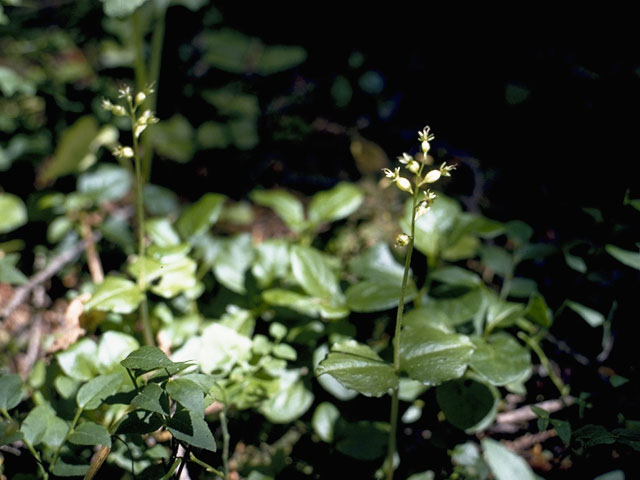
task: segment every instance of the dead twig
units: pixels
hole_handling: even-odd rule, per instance
[[[536,419],[537,415],[530,409],[531,405],[526,405],[511,411],[504,412],[497,415],[496,420],[497,424],[511,424],[527,422]],[[569,396],[562,399],[554,399],[541,402],[533,405],[552,413],[561,410],[575,403],[575,398]]]

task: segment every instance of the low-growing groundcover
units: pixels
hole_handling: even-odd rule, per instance
[[[251,183],[232,193],[228,189],[236,170],[247,169],[242,178],[285,166],[269,159],[265,128],[285,144],[305,138],[308,126],[290,110],[305,100],[303,87],[268,101],[256,94],[276,89],[307,56],[302,47],[270,44],[228,28],[208,1],[106,0],[68,10],[71,29],[39,28],[37,11],[16,1],[0,11],[0,20],[13,35],[2,39],[7,55],[0,66],[2,113],[0,212],[0,473],[7,478],[222,478],[229,479],[344,478],[423,478],[499,479],[574,476],[581,478],[633,479],[639,438],[635,367],[621,361],[616,333],[632,307],[622,289],[637,282],[640,262],[633,230],[640,204],[629,192],[615,212],[586,209],[593,236],[557,240],[519,220],[497,221],[485,217],[468,197],[454,198],[457,176],[469,175],[469,164],[448,155],[425,126],[395,163],[375,143],[325,120],[313,127],[345,136],[358,173],[325,180],[320,166],[306,192]],[[167,15],[193,12],[204,26],[179,49],[188,79],[170,116],[155,113],[164,92],[160,67],[168,69],[162,48]],[[329,92],[339,109],[361,95],[384,97],[384,81],[371,70],[352,82],[363,60],[353,55],[349,73],[334,79]],[[170,180],[177,174],[194,181],[190,189]]]

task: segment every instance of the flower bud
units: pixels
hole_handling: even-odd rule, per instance
[[[434,183],[440,179],[441,175],[442,175],[440,170],[432,170],[427,173],[427,174],[424,179],[425,184],[426,183]]]
[[[119,116],[125,116],[128,114],[127,113],[124,107],[120,105],[114,105],[111,110],[114,115]]]
[[[396,247],[402,247],[407,246],[410,242],[410,237],[406,233],[402,233],[397,235],[395,242]]]
[[[132,148],[128,146],[125,146],[121,148],[121,153],[123,157],[127,158],[131,158],[134,156],[134,152]]]
[[[146,97],[146,94],[143,92],[141,91],[137,93],[135,97],[135,105],[137,106],[141,104],[145,101]]]
[[[411,183],[407,178],[403,177],[399,177],[396,179],[396,183],[399,189],[407,192],[412,193],[412,188]]]
[[[422,152],[426,155],[429,151],[431,147],[429,141],[425,140],[421,142],[421,146]]]
[[[416,161],[415,160],[411,160],[408,164],[407,166],[408,170],[415,174],[417,174],[420,168],[420,164]]]

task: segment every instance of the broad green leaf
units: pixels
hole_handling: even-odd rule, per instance
[[[423,472],[410,475],[407,479],[408,480],[433,480],[435,479],[435,475],[433,471],[429,470]]]
[[[77,426],[69,437],[69,442],[70,442],[76,445],[87,445],[91,446],[96,445],[103,445],[107,447],[111,447],[111,439],[108,431],[104,426],[88,421]]]
[[[0,423],[0,446],[1,446],[24,440],[24,436],[22,432],[18,431],[19,426],[17,422],[13,420],[2,420]]]
[[[291,247],[291,264],[293,275],[300,286],[310,295],[317,297],[330,299],[332,303],[343,304],[343,295],[336,276],[324,255],[318,250],[314,248],[295,245]]]
[[[69,377],[65,375],[61,374],[56,376],[54,380],[53,384],[56,390],[62,398],[67,399],[74,397],[83,382]]]
[[[148,0],[100,0],[103,4],[104,13],[108,16],[113,17],[124,17],[131,14],[141,5]]]
[[[312,317],[319,317],[327,319],[336,319],[346,317],[349,313],[349,309],[344,306],[338,305],[333,305],[329,299],[325,299],[312,297],[284,289],[275,288],[266,290],[262,293],[263,300],[267,303],[274,306],[286,307],[303,314]]]
[[[287,344],[281,343],[276,345],[275,345],[272,352],[274,356],[287,360],[291,361],[295,361],[297,358],[297,353],[295,349]]]
[[[587,267],[586,263],[584,259],[578,256],[571,254],[569,248],[564,248],[563,252],[565,260],[568,266],[580,273],[587,273]]]
[[[492,385],[501,386],[511,383],[516,383],[528,376],[531,368],[531,360],[529,351],[523,347],[509,334],[502,332],[490,336],[485,339],[478,339],[474,341],[476,347],[468,363],[478,375]]]
[[[88,338],[83,338],[65,350],[56,355],[58,363],[65,374],[73,379],[81,381],[85,381],[89,380],[98,374],[99,370],[96,360],[97,347],[94,341]]]
[[[179,208],[179,202],[176,194],[172,191],[164,187],[152,184],[145,184],[143,188],[143,200],[146,209],[150,215],[160,217],[174,214]]]
[[[55,465],[53,466],[52,473],[59,477],[80,477],[85,475],[89,469],[90,465],[69,464],[58,458]]]
[[[109,330],[101,334],[98,345],[97,358],[97,363],[100,367],[101,372],[110,371],[116,368],[120,369],[120,362],[128,355],[135,350],[140,347],[138,341],[130,335],[113,330]]]
[[[518,277],[514,277],[511,282],[508,291],[508,296],[512,297],[521,298],[528,298],[537,293],[537,283],[533,280],[528,278]]]
[[[10,97],[17,93],[27,96],[34,96],[36,92],[35,84],[14,70],[3,65],[0,68],[0,92],[2,92],[3,96]],[[9,23],[9,18],[4,14],[3,5],[0,5],[0,25],[5,25]],[[15,5],[19,6],[19,2],[5,2],[10,6]]]
[[[321,362],[316,370],[317,375],[329,374],[338,380],[343,386],[357,391],[367,396],[375,396],[379,397],[387,393],[398,385],[398,377],[391,364],[386,363],[369,347],[352,340],[339,344],[335,344],[325,359]]]
[[[506,228],[506,233],[508,237],[513,239],[517,241],[518,243],[523,244],[529,241],[529,240],[533,234],[533,228],[524,222],[519,220],[514,220],[505,224]]]
[[[429,388],[421,382],[405,377],[401,377],[399,384],[399,390],[398,395],[400,400],[407,402],[412,402],[414,401]]]
[[[290,423],[302,416],[312,405],[314,397],[312,393],[306,389],[297,372],[287,371],[280,377],[279,382],[278,391],[270,396],[260,407],[260,411],[270,422],[274,423],[283,424]]]
[[[523,459],[507,448],[498,442],[489,438],[484,438],[481,442],[485,458],[496,480],[511,480],[515,479],[522,480],[535,480],[535,476],[528,464]]]
[[[124,377],[120,371],[109,375],[100,375],[90,380],[79,389],[76,397],[76,401],[79,407],[85,410],[92,410],[98,408],[106,398],[118,392],[122,384]]]
[[[474,349],[473,344],[466,335],[446,333],[439,329],[425,326],[406,325],[401,332],[400,341],[400,350],[401,368],[408,373],[409,377],[422,382],[427,385],[437,385],[445,381],[454,379],[463,375]]]
[[[480,241],[475,235],[467,234],[458,238],[453,242],[449,242],[447,246],[442,251],[441,258],[450,262],[454,262],[475,257],[480,246]]]
[[[318,367],[321,361],[324,360],[329,352],[329,348],[327,344],[322,344],[314,351],[312,359],[313,363],[314,372],[320,385],[328,392],[341,401],[347,401],[355,398],[359,393],[355,390],[349,389],[345,387],[334,377],[330,375],[319,375],[318,371]]]
[[[538,417],[537,422],[537,426],[539,431],[541,432],[546,430],[548,426],[550,417],[549,416],[549,412],[535,405],[530,405],[529,409],[530,408],[534,414]]]
[[[37,406],[31,410],[23,422],[21,426],[20,430],[24,435],[25,440],[34,446],[38,445],[42,443],[55,448],[61,444],[68,430],[66,422],[55,415],[53,409],[47,404],[43,404]]]
[[[227,123],[230,140],[239,150],[249,150],[255,147],[259,143],[259,139],[256,120],[252,118],[240,118],[231,120]]]
[[[392,277],[385,279],[381,278],[377,278],[373,280],[364,280],[352,285],[346,290],[345,294],[347,306],[353,311],[358,312],[372,312],[385,310],[397,307],[399,303],[399,299],[401,292],[401,285]],[[405,303],[412,301],[416,295],[416,289],[414,284],[408,284],[405,294]]]
[[[216,278],[220,283],[234,292],[241,294],[246,294],[245,279],[245,273],[250,268],[254,255],[253,247],[250,234],[245,233],[228,238],[218,240],[220,244],[220,249],[213,265],[213,270]]]
[[[388,443],[389,427],[387,423],[362,421],[357,423],[347,423],[336,432],[337,441],[336,446],[337,450],[344,454],[363,461],[374,460],[383,456],[385,452]]]
[[[492,330],[497,327],[506,327],[512,324],[525,313],[525,306],[521,304],[500,299],[495,292],[488,290],[484,290],[484,295],[488,305],[486,318],[488,330]]]
[[[289,246],[287,242],[281,239],[270,239],[255,245],[255,258],[252,265],[252,274],[257,279],[260,286],[264,288],[268,287],[277,279],[285,277],[289,271],[290,263],[290,259]]]
[[[269,75],[283,71],[294,67],[305,61],[307,55],[305,50],[301,47],[297,46],[279,46],[266,46],[260,59],[258,66],[258,73],[262,75]]]
[[[4,192],[0,192],[0,220],[0,234],[8,232],[16,229],[23,225],[27,222],[27,210],[23,201],[18,197],[12,194]]]
[[[15,374],[11,374],[9,375],[4,375],[0,377],[0,411],[7,411],[13,408],[19,404],[22,398],[23,393],[22,388],[22,381],[19,375]]]
[[[622,249],[616,246],[609,244],[605,246],[605,250],[612,256],[622,263],[637,270],[640,270],[640,252],[634,252]]]
[[[175,224],[178,231],[184,239],[189,240],[196,236],[206,232],[218,219],[220,214],[226,197],[224,195],[212,193],[207,193],[201,197],[198,201],[184,210]]]
[[[178,440],[194,447],[208,450],[214,452],[216,451],[216,443],[207,423],[198,413],[180,409],[167,421],[167,428],[173,435]]]
[[[167,392],[172,399],[180,403],[183,407],[192,412],[201,416],[204,416],[204,392],[202,387],[198,384],[188,379],[182,378],[178,378],[169,381],[166,386]]]
[[[566,305],[571,309],[578,314],[592,327],[597,327],[603,324],[605,320],[604,315],[579,303],[572,301],[566,301]]]
[[[237,88],[231,86],[215,90],[206,90],[202,92],[202,98],[216,108],[220,114],[230,117],[258,117],[260,113],[260,108],[257,96],[239,91]]]
[[[474,288],[482,284],[482,281],[477,274],[469,270],[455,266],[446,266],[432,272],[430,276],[432,280],[438,281],[446,284]]]
[[[78,177],[77,186],[78,191],[90,197],[96,202],[100,203],[119,200],[123,197],[130,191],[132,184],[131,174],[123,168],[112,164],[102,164],[95,171],[83,173]]]
[[[337,407],[328,402],[323,402],[317,406],[314,412],[311,423],[314,431],[322,441],[329,443],[333,442],[336,421],[340,418],[340,413]]]
[[[536,260],[549,255],[556,253],[557,249],[555,246],[549,244],[539,243],[533,244],[526,244],[520,248],[516,252],[516,257],[518,261],[531,260]]]
[[[571,424],[567,421],[556,419],[550,419],[551,423],[561,440],[566,444],[570,444],[572,432]]]
[[[14,285],[23,285],[28,283],[28,279],[19,269],[15,267],[20,258],[19,254],[15,253],[5,254],[4,257],[0,258],[0,283],[8,283]]]
[[[172,258],[168,255],[166,260],[157,260],[147,257],[143,259],[137,258],[133,263],[128,266],[128,271],[136,280],[144,270],[145,284],[149,285],[149,290],[154,293],[165,298],[172,298],[181,293],[189,290],[193,288],[197,285],[197,280],[195,276],[197,266],[194,260],[181,253]],[[180,245],[171,248],[178,248],[182,245]]]
[[[198,144],[204,149],[224,149],[228,147],[230,142],[230,134],[228,130],[228,125],[225,123],[210,121],[206,121],[198,127],[196,135]],[[203,93],[203,98],[205,98],[204,91]]]
[[[161,157],[168,158],[179,163],[186,163],[190,161],[195,150],[195,131],[187,119],[180,114],[176,114],[168,120],[164,120],[155,125],[150,128],[150,134],[152,143],[154,148]]]
[[[156,245],[163,247],[174,246],[180,244],[180,237],[169,219],[165,217],[160,217],[149,219],[145,222],[145,228],[147,233],[150,237],[152,242]]]
[[[304,211],[302,203],[294,195],[282,190],[255,190],[249,195],[252,201],[260,205],[273,209],[277,214],[293,232],[300,232],[306,228],[306,222],[304,216]]]
[[[404,272],[404,266],[397,262],[386,243],[378,243],[352,259],[349,263],[349,267],[352,272],[360,277],[370,280],[382,280],[388,282],[395,281],[397,285],[401,285]]]
[[[418,309],[411,311],[412,319],[417,319],[417,315],[423,315],[428,319],[426,323],[440,323],[443,318],[445,324],[451,326],[456,326],[465,323],[473,318],[483,307],[483,293],[478,289],[474,289],[458,297],[435,299],[430,299],[426,302]]]
[[[104,280],[96,289],[90,300],[84,306],[85,310],[94,310],[125,314],[131,313],[137,309],[144,296],[136,284],[129,280],[119,277],[109,275]]]
[[[490,269],[501,276],[509,276],[515,267],[514,262],[511,254],[506,249],[492,245],[483,245],[480,249],[480,254],[482,262]]]
[[[600,445],[609,445],[615,443],[618,437],[614,433],[607,430],[604,426],[600,425],[587,424],[573,432],[573,437],[577,445],[579,445],[583,448],[589,448]]]
[[[151,346],[144,346],[130,353],[125,359],[120,362],[123,367],[143,373],[144,373],[158,369],[175,367],[177,364],[170,360],[159,348]]]
[[[358,209],[364,199],[364,195],[361,189],[352,183],[343,182],[338,184],[330,190],[319,192],[314,195],[311,200],[308,207],[308,216],[311,223],[318,224],[324,222],[331,222],[339,220],[348,216]]]
[[[163,417],[159,414],[141,410],[135,410],[128,413],[121,423],[119,423],[116,433],[119,434],[147,434],[158,430],[163,424]]]
[[[460,213],[460,219],[463,226],[463,231],[469,231],[474,233],[483,238],[491,239],[497,237],[505,232],[505,226],[501,223],[487,218],[481,215],[466,212]]]
[[[428,212],[420,217],[416,221],[415,248],[427,256],[430,262],[434,262],[440,255],[443,249],[448,246],[448,235],[454,229],[458,215],[461,213],[461,208],[457,202],[441,194],[440,194]],[[405,205],[405,216],[403,222],[403,228],[406,232],[409,230],[411,211],[411,200]]]
[[[524,313],[526,318],[527,318],[546,328],[550,327],[553,322],[553,318],[551,310],[548,307],[543,297],[540,294],[536,293],[531,296],[526,309]]]
[[[138,395],[132,399],[131,406],[136,408],[151,412],[157,413],[161,415],[169,415],[169,402],[161,387],[154,383],[148,383]]]

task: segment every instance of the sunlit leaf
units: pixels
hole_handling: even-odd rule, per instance
[[[524,459],[520,457],[510,450],[498,442],[490,438],[486,438],[481,441],[485,458],[496,480],[511,480],[515,479],[522,480],[535,480],[536,477]]]
[[[0,376],[0,411],[7,411],[13,408],[19,404],[22,398],[23,393],[22,388],[23,383],[19,375],[15,374],[6,375]]]
[[[566,306],[578,314],[591,326],[595,328],[603,324],[605,320],[604,315],[579,303],[572,301],[566,301]]]
[[[254,190],[250,195],[252,201],[260,205],[273,209],[291,230],[295,232],[299,232],[306,228],[303,205],[294,195],[282,190]]]
[[[95,201],[99,203],[118,200],[123,197],[130,191],[132,184],[131,174],[123,168],[112,164],[102,164],[94,171],[84,173],[78,177],[77,187],[78,191],[89,196]]]
[[[176,439],[194,447],[204,449],[215,452],[217,448],[215,440],[206,421],[198,413],[187,410],[179,410],[167,421],[167,427]]]
[[[331,443],[334,437],[335,423],[340,417],[340,413],[337,407],[328,402],[323,402],[317,406],[312,417],[312,427],[314,431],[320,438],[323,442]]]
[[[292,422],[301,416],[311,407],[314,397],[312,393],[306,388],[296,372],[289,371],[280,377],[278,389],[277,393],[271,395],[260,407],[260,411],[270,422],[283,424]]]
[[[501,386],[519,381],[527,377],[531,368],[531,360],[529,351],[518,343],[511,335],[503,332],[489,336],[485,339],[478,339],[474,341],[476,347],[468,363],[478,375],[492,385]]]
[[[190,239],[205,232],[217,221],[222,209],[225,198],[222,194],[207,193],[201,197],[198,201],[184,210],[175,224],[178,231],[184,239]]]
[[[291,247],[291,264],[293,275],[301,287],[310,295],[322,298],[327,298],[336,303],[342,303],[343,299],[343,295],[336,276],[323,253],[314,248],[295,245]]]
[[[123,17],[128,15],[134,12],[140,5],[144,4],[148,0],[100,0],[103,4],[104,13],[108,16],[115,17]]]
[[[640,252],[634,252],[622,249],[616,246],[609,244],[605,246],[605,250],[612,256],[622,263],[637,270],[640,270]]]
[[[309,220],[313,223],[330,222],[336,221],[346,217],[358,209],[364,199],[364,195],[360,188],[350,183],[343,182],[328,190],[317,193],[311,199],[308,209]]]
[[[111,448],[111,439],[108,430],[103,426],[89,421],[81,424],[76,427],[69,437],[69,442],[70,442],[76,445],[87,445],[91,446],[96,445],[103,445]]]
[[[103,403],[105,399],[119,391],[122,384],[124,377],[120,371],[109,375],[100,375],[90,380],[79,389],[76,397],[76,401],[79,407],[85,410],[92,410],[97,408]]]
[[[27,222],[27,210],[23,201],[18,197],[12,194],[4,192],[0,192],[0,212],[3,212],[0,216],[0,234],[14,230]]]
[[[335,377],[329,375],[319,375],[318,371],[318,367],[321,361],[326,357],[329,352],[329,348],[327,344],[322,344],[314,351],[312,359],[313,361],[314,373],[316,374],[318,382],[324,389],[338,399],[343,401],[347,401],[355,398],[359,393],[355,390],[344,387]]]

